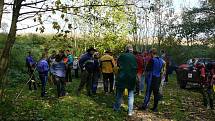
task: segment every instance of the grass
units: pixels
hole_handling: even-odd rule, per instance
[[[54,85],[48,83],[47,90],[47,98],[40,98],[40,89],[36,91],[29,91],[27,87],[22,83],[20,83],[15,86],[8,86],[6,92],[7,97],[5,102],[0,105],[0,119],[4,121],[63,121],[111,121],[134,120],[143,120],[145,115],[153,115],[156,119],[151,120],[176,120],[180,121],[189,120],[209,120],[213,121],[215,118],[214,112],[206,109],[202,104],[201,99],[201,95],[198,90],[198,88],[189,88],[185,90],[179,89],[176,83],[175,76],[170,77],[170,83],[165,87],[164,92],[164,97],[163,101],[159,105],[159,113],[153,113],[149,111],[134,111],[141,114],[140,119],[135,114],[133,118],[128,118],[127,115],[126,108],[124,108],[119,112],[114,112],[112,109],[112,105],[114,102],[114,95],[104,96],[102,89],[99,89],[99,93],[95,96],[91,97],[85,96],[86,92],[85,89],[79,97],[75,95],[75,91],[79,83],[79,79],[74,79],[73,82],[67,85],[66,90],[68,91],[69,95],[62,98],[56,98],[56,89]],[[141,96],[135,96],[135,106],[141,104],[143,100],[143,95]],[[16,95],[20,90],[24,85],[24,89],[18,100],[15,100]],[[153,99],[150,100],[153,102]]]
[[[115,121],[132,120],[136,121],[147,120],[167,120],[188,121],[192,120],[207,121],[215,121],[215,116],[214,112],[205,108],[202,103],[202,96],[199,88],[188,88],[184,90],[180,89],[178,85],[176,84],[176,80],[174,75],[170,77],[170,81],[164,90],[164,97],[163,101],[159,103],[159,113],[153,113],[149,110],[145,111],[140,111],[136,110],[136,107],[141,104],[142,104],[144,97],[143,95],[135,96],[135,113],[134,117],[130,118],[127,117],[127,106],[124,104],[121,112],[115,112],[111,109],[115,99],[114,95],[104,96],[102,89],[99,89],[99,93],[95,96],[91,97],[87,97],[85,89],[82,93],[80,97],[75,96],[75,91],[77,88],[79,83],[79,79],[74,79],[73,82],[67,85],[66,90],[68,91],[69,95],[59,99],[55,97],[56,93],[56,89],[54,85],[48,83],[47,87],[48,97],[44,98],[40,98],[40,88],[36,91],[29,91],[27,85],[24,85],[28,77],[26,73],[25,62],[25,57],[27,51],[31,50],[33,54],[36,58],[38,60],[43,49],[43,42],[36,39],[31,36],[27,37],[27,35],[22,37],[18,37],[13,48],[11,58],[7,84],[5,92],[5,101],[0,103],[0,120],[3,121],[89,121]],[[4,41],[7,36],[0,35],[0,52],[3,47]],[[15,99],[20,90],[24,87],[23,91],[19,98],[16,101]],[[150,107],[152,107],[153,99],[152,97],[150,103],[151,101]],[[127,99],[126,97],[124,102],[127,103]]]

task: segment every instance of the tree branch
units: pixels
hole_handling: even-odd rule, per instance
[[[76,6],[69,6],[58,8],[53,8],[55,9],[49,8],[47,10],[39,11],[32,11],[20,13],[20,15],[22,15],[32,13],[42,13],[55,10],[60,10],[70,8],[74,8],[78,9],[76,8],[90,7],[116,7],[127,6],[131,6],[135,4],[123,4],[109,5],[104,5],[101,4],[97,5],[90,5]]]
[[[4,4],[4,0],[1,0],[0,3],[0,27],[1,29],[1,24],[3,12]]]
[[[8,5],[12,6],[14,4],[12,3],[4,3],[4,5]]]
[[[18,20],[18,22],[20,22],[27,19],[35,17],[37,14],[34,15],[25,17],[25,18]]]
[[[40,0],[40,1],[29,3],[22,4],[22,6],[34,5],[44,2],[48,1],[46,0]]]
[[[40,25],[42,24],[35,24],[37,25],[28,26],[23,28],[17,29],[16,28],[17,31],[22,30],[23,30],[35,27]]]
[[[22,7],[26,7],[36,9],[43,10],[47,10],[45,8],[33,6],[27,5]]]

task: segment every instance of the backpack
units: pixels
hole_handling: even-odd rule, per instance
[[[37,66],[37,68],[38,72],[42,73],[43,72],[47,72],[49,69],[48,62],[46,60],[43,60],[39,61],[39,62]]]

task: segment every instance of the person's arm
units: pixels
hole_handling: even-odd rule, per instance
[[[112,56],[111,60],[112,66],[115,67],[116,67],[116,64],[114,58]]]
[[[90,59],[90,56],[88,55],[83,55],[80,59],[79,61],[79,65],[82,70],[84,67],[84,65],[85,61]]]

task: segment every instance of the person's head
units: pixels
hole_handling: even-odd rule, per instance
[[[56,51],[54,49],[52,52],[52,55],[56,55]]]
[[[95,52],[93,56],[95,59],[99,59],[100,55],[99,52]]]
[[[96,51],[97,50],[92,47],[91,47],[86,51],[90,54],[93,55]]]
[[[44,53],[46,52],[42,53],[41,59],[46,59],[48,57],[46,55],[48,54]]]
[[[71,55],[70,50],[66,50],[66,54],[69,55],[70,53]]]
[[[148,54],[148,52],[146,51],[145,52],[144,50],[143,55],[145,58]]]
[[[62,57],[60,54],[57,54],[55,57],[55,61],[58,62],[62,61],[63,58]]]
[[[113,54],[111,50],[112,49],[107,49],[105,52],[105,54],[112,55]]]
[[[28,55],[31,55],[31,51],[28,51]]]
[[[64,50],[60,50],[59,53],[59,54],[61,57],[65,57],[65,51]]]
[[[163,50],[161,50],[161,54],[165,54],[165,51]]]
[[[150,52],[151,53],[153,57],[157,55],[157,49],[156,48],[152,48]]]
[[[126,45],[125,50],[125,52],[131,52],[132,54],[133,50],[133,46],[131,44],[127,44],[129,45]]]
[[[192,61],[192,63],[195,63],[195,58],[193,58]]]

